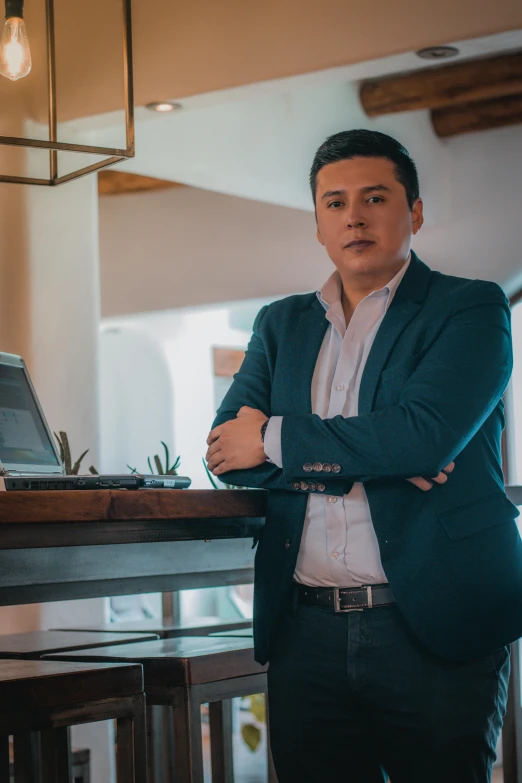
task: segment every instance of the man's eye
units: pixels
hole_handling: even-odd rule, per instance
[[[336,208],[342,205],[342,202],[340,201],[333,201],[328,204],[328,208],[334,207],[335,208]]]
[[[369,199],[370,202],[375,203],[383,202],[385,200],[381,197],[375,196],[371,197]]]

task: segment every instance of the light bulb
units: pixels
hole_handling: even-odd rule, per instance
[[[15,16],[6,19],[2,35],[0,41],[0,74],[9,79],[14,81],[28,75],[31,70],[32,62],[28,38],[25,24],[22,17]]]

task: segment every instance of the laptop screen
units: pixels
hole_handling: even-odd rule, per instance
[[[38,466],[60,466],[59,462],[30,387],[23,367],[13,366],[0,363],[0,462],[5,465],[10,464]]]

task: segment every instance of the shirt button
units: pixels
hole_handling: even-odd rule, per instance
[[[328,501],[331,503],[337,503],[337,497],[335,496],[329,496]]]
[[[344,390],[345,387],[344,384],[341,383],[336,385],[336,389],[337,391],[341,391]]]
[[[337,552],[333,552],[331,556],[333,559],[337,559],[339,557],[339,553]]]

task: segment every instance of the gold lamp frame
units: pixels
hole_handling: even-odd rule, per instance
[[[135,152],[133,85],[132,44],[131,13],[131,0],[122,0],[123,22],[123,57],[126,145],[126,149],[122,149],[57,142],[56,70],[55,56],[54,0],[46,0],[46,25],[48,88],[49,97],[48,114],[49,141],[16,137],[0,136],[1,145],[49,150],[49,163],[50,175],[49,179],[3,175],[0,172],[0,182],[54,186],[65,183],[133,157]],[[87,154],[107,155],[106,159],[61,176],[58,172],[58,151],[76,152]]]

